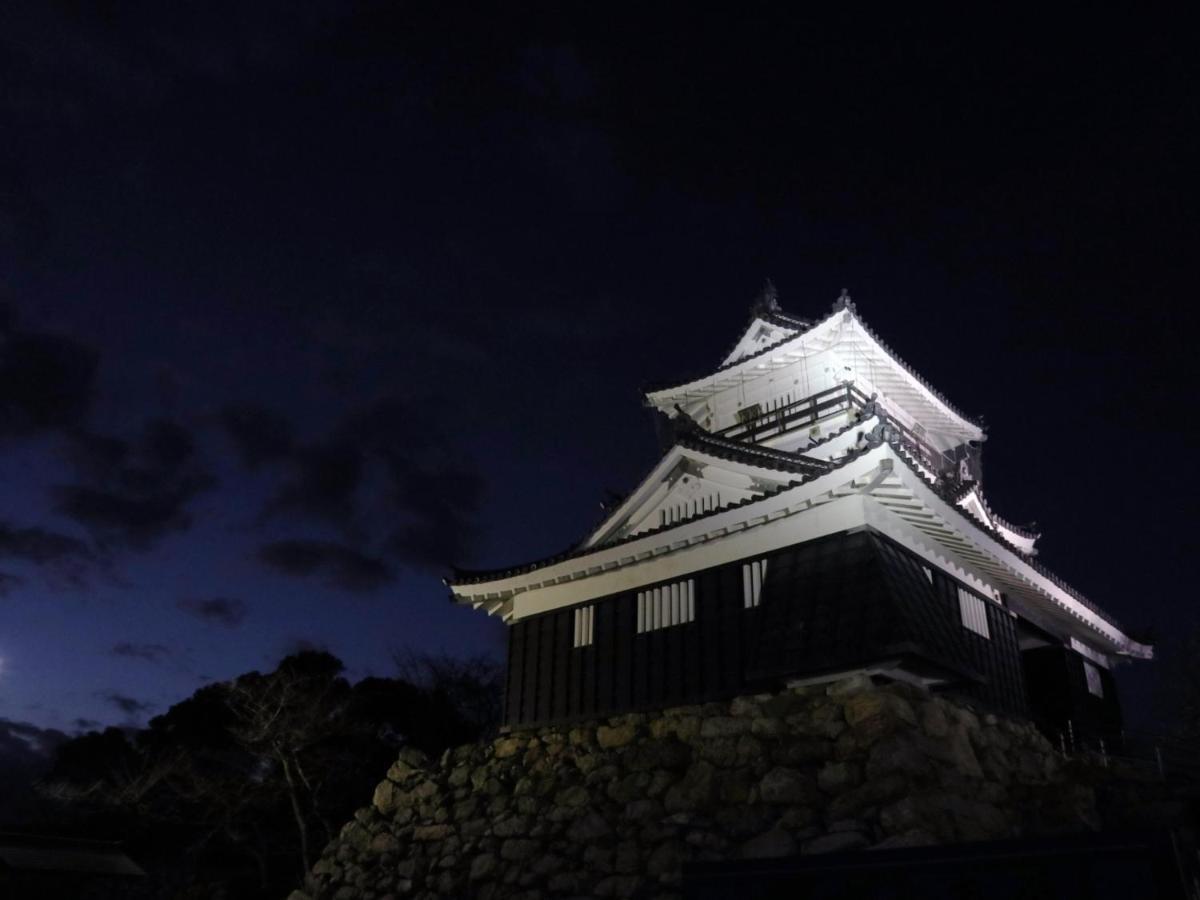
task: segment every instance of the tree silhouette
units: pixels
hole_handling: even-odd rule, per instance
[[[194,883],[201,892],[224,890],[232,896],[276,895],[312,864],[314,853],[364,801],[401,746],[414,746],[433,756],[450,746],[475,740],[495,729],[499,710],[499,667],[480,661],[411,657],[401,679],[368,678],[351,685],[343,675],[343,662],[326,652],[306,651],[286,657],[270,673],[250,672],[228,682],[206,686],[133,734],[114,728],[76,738],[62,745],[42,792],[105,836],[121,835],[142,848],[178,881]]]

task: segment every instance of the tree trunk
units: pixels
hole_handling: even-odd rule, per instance
[[[300,805],[296,785],[292,773],[290,764],[286,754],[280,753],[279,758],[288,788],[289,796],[300,839],[302,866],[301,878],[303,879],[311,869],[312,865],[309,850],[307,826]]]
[[[322,812],[321,807],[317,794],[318,789],[314,787],[307,777],[297,754],[294,761],[296,770],[307,792],[311,808],[321,827],[324,835],[324,843],[328,843],[333,837],[333,826]]]
[[[266,845],[263,839],[261,829],[255,825],[253,830],[256,846],[246,848],[255,861],[259,875],[260,891],[265,893],[269,886],[269,877],[267,865],[267,852]]]

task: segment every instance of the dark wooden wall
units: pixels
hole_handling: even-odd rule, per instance
[[[1018,714],[1027,714],[1027,693],[1015,618],[1002,608],[990,602],[986,605],[989,639],[963,628],[958,636],[970,667],[980,678],[956,684],[951,690],[995,709]],[[962,622],[957,591],[958,583],[943,572],[936,572],[935,577],[936,595],[944,607],[942,615],[955,622]]]
[[[596,610],[593,646],[573,648],[573,607],[519,621],[511,626],[505,722],[517,726],[569,721],[625,711],[705,701],[773,687],[790,678],[863,666],[900,656],[943,674],[970,697],[998,710],[1023,714],[1026,707],[1021,659],[1012,618],[989,602],[989,641],[962,627],[954,581],[940,573],[930,586],[919,559],[877,533],[860,531],[831,536],[771,553],[759,608],[744,609],[741,561],[695,572],[696,621],[637,634],[635,591],[592,600]]]
[[[1077,742],[1090,743],[1103,737],[1109,750],[1117,748],[1121,738],[1122,716],[1115,680],[1110,671],[1098,666],[1104,697],[1097,698],[1088,691],[1083,657],[1075,651],[1063,646],[1048,646],[1025,650],[1022,655],[1026,678],[1030,715],[1046,735],[1057,744],[1063,736],[1073,734]]]

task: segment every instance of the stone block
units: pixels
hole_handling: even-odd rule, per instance
[[[400,847],[400,843],[395,836],[388,832],[383,832],[374,836],[370,845],[371,853],[379,854],[398,851]]]
[[[684,845],[678,841],[667,841],[655,849],[649,856],[646,863],[646,870],[647,874],[658,878],[678,876],[686,853]]]
[[[493,755],[498,759],[506,759],[515,756],[525,748],[525,742],[521,737],[512,736],[499,739],[493,744]]]
[[[599,726],[596,731],[596,742],[603,749],[613,749],[626,746],[632,742],[637,735],[637,725],[632,722],[626,722],[615,726]]]
[[[596,812],[587,812],[572,823],[567,830],[567,835],[570,840],[582,844],[608,836],[612,831],[611,827],[605,819]]]
[[[812,839],[803,845],[802,852],[806,855],[812,855],[855,850],[866,847],[869,843],[862,833],[851,831],[836,832]]]
[[[796,854],[798,847],[795,840],[789,832],[779,828],[773,828],[742,843],[738,851],[740,857],[748,859],[762,859],[788,857]]]
[[[933,738],[945,738],[949,732],[949,725],[945,712],[943,701],[935,699],[928,701],[920,705],[920,719],[923,732]]]
[[[710,763],[700,761],[693,764],[680,780],[667,789],[664,799],[664,806],[668,812],[672,812],[705,809],[712,805],[715,793],[714,770]]]
[[[916,716],[910,704],[902,698],[884,691],[854,694],[846,698],[844,706],[845,719],[855,734],[856,739],[865,746],[891,734],[904,727],[915,727],[917,723]]]
[[[629,898],[634,896],[642,885],[642,879],[636,876],[628,875],[611,875],[599,881],[594,890],[594,896],[601,897]]]
[[[412,837],[414,841],[421,841],[421,842],[442,840],[454,833],[452,827],[446,824],[429,824],[414,827]]]
[[[765,774],[759,784],[759,794],[762,802],[770,804],[803,804],[819,802],[820,797],[813,778],[808,774],[796,769],[783,767],[776,767]]]
[[[396,804],[396,789],[394,784],[390,780],[386,780],[379,783],[376,788],[373,795],[372,804],[382,815],[389,815],[394,811]]]
[[[682,770],[692,761],[692,748],[674,735],[642,741],[628,750],[624,762],[625,766],[633,771],[643,771],[655,769]]]
[[[699,737],[703,739],[725,737],[734,737],[748,732],[752,725],[747,719],[730,716],[715,716],[701,721]]]
[[[799,766],[827,761],[833,754],[833,745],[826,738],[803,736],[785,736],[770,749],[770,758],[777,764],[787,766]]]
[[[871,781],[896,772],[911,779],[918,779],[930,775],[932,771],[932,762],[913,740],[911,734],[896,734],[874,744],[869,753],[865,769],[866,778]]]
[[[539,853],[541,849],[540,842],[533,840],[521,838],[511,838],[504,841],[500,847],[500,855],[502,859],[512,862],[520,862],[528,859]]]
[[[470,881],[476,881],[491,877],[498,867],[498,860],[494,853],[485,853],[477,856],[472,860],[469,871],[468,877]]]
[[[861,767],[855,762],[842,760],[828,762],[817,771],[817,785],[823,792],[831,794],[839,794],[858,785],[862,781]]]
[[[497,820],[493,825],[492,831],[495,836],[503,838],[527,835],[531,824],[530,817],[523,815],[514,815]]]

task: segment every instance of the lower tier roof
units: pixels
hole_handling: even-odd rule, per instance
[[[828,470],[800,475],[775,492],[666,527],[631,536],[614,543],[582,548],[519,568],[486,573],[462,573],[448,582],[455,599],[510,621],[684,575],[709,566],[756,556],[821,536],[858,527],[875,528],[996,599],[1001,592],[1018,611],[1024,608],[1068,637],[1074,637],[1108,655],[1151,659],[1152,648],[1131,638],[1114,619],[1073,588],[1005,541],[1002,535],[985,530],[979,522],[938,491],[898,442],[892,443],[886,428],[875,428],[872,441],[835,462]]]

